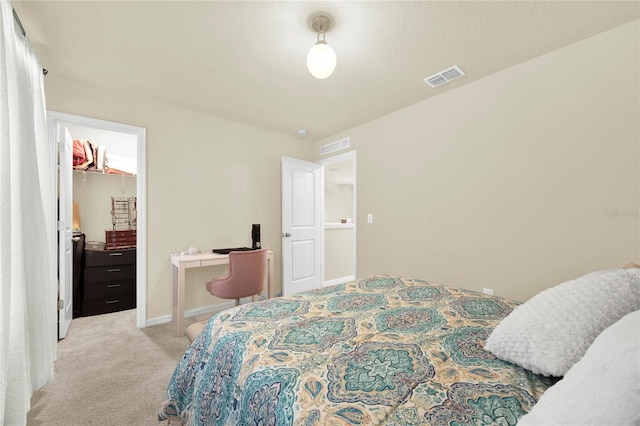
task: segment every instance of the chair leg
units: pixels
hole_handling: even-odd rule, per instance
[[[239,299],[235,299],[235,306],[238,306],[240,303],[240,299],[238,298]]]

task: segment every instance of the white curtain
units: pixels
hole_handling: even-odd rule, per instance
[[[13,17],[11,3],[6,0],[0,0],[0,249],[0,425],[24,425],[33,392],[52,379],[57,338],[56,213],[56,194],[53,161],[54,151],[48,142],[42,69],[30,44],[18,29]]]

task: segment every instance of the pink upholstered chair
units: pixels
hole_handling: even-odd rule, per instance
[[[206,289],[214,296],[225,299],[235,299],[237,306],[241,297],[253,296],[254,302],[258,294],[262,292],[267,268],[267,249],[246,251],[233,251],[229,253],[229,271],[227,276],[216,278],[206,283]]]

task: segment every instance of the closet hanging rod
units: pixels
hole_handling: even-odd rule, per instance
[[[24,37],[26,37],[26,32],[14,8],[12,8],[12,13],[15,21],[23,36]],[[48,70],[44,67],[42,70],[43,72],[44,77],[48,74]]]

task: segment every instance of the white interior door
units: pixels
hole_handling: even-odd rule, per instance
[[[56,127],[58,150],[58,163],[57,172],[59,193],[58,194],[58,246],[59,312],[59,339],[65,338],[73,316],[73,269],[72,260],[73,256],[72,232],[72,201],[73,197],[72,174],[72,153],[73,145],[72,138],[66,126],[58,123]]]
[[[324,167],[319,164],[291,158],[282,157],[282,229],[283,273],[283,295],[319,288],[323,285],[323,239],[322,210]]]

